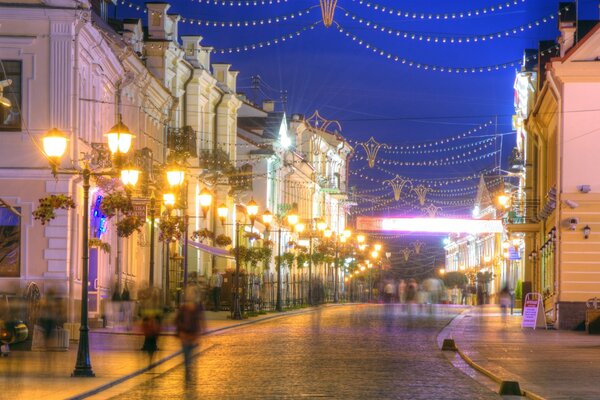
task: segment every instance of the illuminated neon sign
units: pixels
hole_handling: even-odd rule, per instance
[[[502,220],[485,220],[469,219],[447,218],[389,218],[367,217],[358,217],[356,224],[357,230],[364,231],[386,231],[425,232],[454,233],[469,233],[473,234],[480,233],[499,233],[503,232]]]

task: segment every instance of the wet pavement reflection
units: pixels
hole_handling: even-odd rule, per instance
[[[298,315],[274,319],[202,338],[202,353],[194,359],[195,375],[186,383],[183,365],[179,366],[152,379],[117,398],[130,399],[166,398],[201,399],[233,398],[244,399],[318,398],[359,399],[498,399],[499,397],[452,366],[436,346],[435,339],[437,333],[461,309],[438,306],[388,304],[384,305],[355,305],[328,307]]]

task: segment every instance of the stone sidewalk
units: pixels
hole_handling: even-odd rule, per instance
[[[529,398],[560,399],[600,399],[600,335],[590,335],[584,332],[536,329],[521,329],[521,315],[503,315],[498,306],[484,306],[471,309],[454,319],[438,336],[438,343],[447,338],[453,338],[459,350],[474,363],[498,381],[517,381]]]
[[[17,400],[42,398],[46,400],[87,398],[97,393],[102,393],[113,386],[142,374],[150,368],[147,354],[141,351],[143,339],[139,326],[134,325],[130,330],[120,329],[98,329],[90,332],[90,349],[92,369],[96,376],[92,378],[74,378],[70,376],[76,363],[77,342],[71,342],[69,351],[60,352],[11,351],[8,357],[0,357],[0,398]],[[302,309],[280,313],[272,313],[258,316],[239,321],[229,319],[229,312],[206,312],[207,322],[207,334],[213,334],[233,327],[307,311],[312,309]],[[167,327],[159,340],[159,348],[154,357],[155,370],[160,371],[181,363],[180,344],[171,327]],[[203,351],[202,347],[197,351]],[[102,395],[98,398],[106,398]]]

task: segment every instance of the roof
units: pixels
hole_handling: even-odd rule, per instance
[[[279,134],[279,130],[285,115],[283,112],[273,112],[264,117],[238,117],[238,127],[242,129],[256,134],[266,139],[277,139]]]

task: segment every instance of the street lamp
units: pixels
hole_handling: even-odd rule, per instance
[[[80,335],[76,364],[72,373],[72,377],[91,377],[95,376],[91,365],[89,343],[88,308],[89,250],[89,206],[90,176],[96,176],[113,175],[112,171],[96,172],[91,171],[89,166],[86,162],[80,170],[59,170],[60,161],[67,148],[67,135],[55,128],[49,131],[42,140],[44,152],[49,159],[53,175],[61,174],[80,175],[83,179],[83,200],[82,263],[81,296]],[[110,150],[114,157],[125,155],[130,149],[133,136],[127,126],[123,124],[119,115],[118,123],[106,134]]]
[[[206,218],[207,212],[209,208],[212,203],[213,197],[211,192],[205,188],[203,188],[200,192],[198,196],[199,203],[203,213],[204,218]]]
[[[335,268],[334,273],[334,303],[339,303],[339,278],[338,273],[339,265],[338,267],[339,261],[339,243],[345,243],[349,239],[351,235],[351,231],[349,229],[345,229],[342,233],[336,235],[335,257],[334,268]]]
[[[253,227],[258,211],[258,205],[252,198],[246,206],[246,212],[250,219],[250,224],[243,224],[236,218],[233,224],[236,236],[235,261],[236,267],[234,281],[234,289],[232,305],[232,319],[237,320],[242,320],[243,318],[241,310],[240,291],[240,228],[243,226],[249,226]],[[225,223],[228,213],[228,208],[222,203],[217,210],[217,214],[221,221],[222,225],[231,225]]]
[[[277,268],[277,276],[276,307],[276,311],[283,312],[282,295],[281,268],[281,244],[282,224],[283,220],[281,218],[279,222],[278,233],[278,245]],[[297,214],[293,211],[287,215],[287,221],[289,225],[293,228],[298,224],[299,218]],[[268,232],[273,219],[273,215],[268,210],[263,213],[262,218]]]

